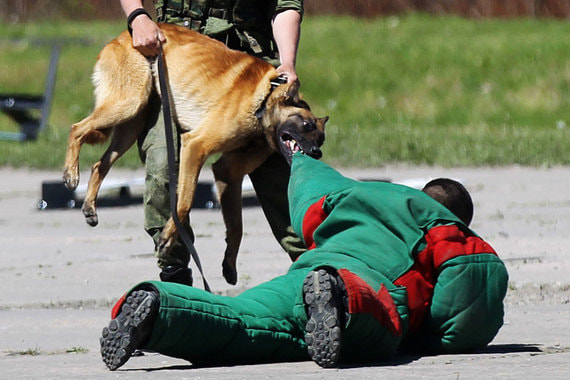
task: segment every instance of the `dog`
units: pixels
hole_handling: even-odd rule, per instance
[[[281,84],[273,89],[271,82],[280,75],[271,64],[242,52],[229,49],[222,43],[193,31],[170,24],[159,24],[167,40],[163,48],[174,120],[180,131],[180,159],[177,189],[177,214],[181,222],[187,221],[194,196],[199,174],[207,158],[216,153],[222,154],[212,167],[225,226],[227,245],[222,265],[224,277],[229,284],[237,284],[236,260],[243,232],[242,225],[241,184],[244,176],[258,167],[274,152],[281,152],[290,164],[292,155],[298,151],[318,159],[322,154],[320,148],[324,141],[324,130],[328,117],[316,118],[307,103],[300,98],[298,82]],[[93,75],[95,90],[95,107],[91,114],[71,127],[68,139],[63,178],[66,187],[74,191],[79,182],[79,155],[82,144],[96,144],[105,142],[111,136],[110,145],[98,162],[93,165],[82,210],[88,224],[94,227],[98,222],[96,199],[102,182],[112,166],[135,142],[144,131],[146,111],[149,99],[154,92],[160,93],[156,61],[146,58],[133,47],[131,36],[126,31],[105,46],[98,56]],[[174,222],[170,217],[161,234],[158,247],[161,254],[168,253],[178,236]]]

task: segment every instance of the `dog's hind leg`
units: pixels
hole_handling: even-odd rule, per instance
[[[117,115],[121,110],[119,105],[114,105],[103,104],[95,109],[92,114],[72,126],[68,138],[68,142],[64,167],[63,179],[67,188],[74,191],[79,183],[79,155],[81,147],[84,143],[92,145],[105,142],[112,133],[116,134],[113,130],[127,124],[132,119],[137,117],[137,113],[141,111],[142,107],[137,107],[137,111],[126,115]],[[138,133],[134,131],[131,133]]]
[[[118,126],[114,129],[110,144],[99,161],[92,166],[86,194],[83,202],[82,211],[88,224],[95,227],[98,223],[98,217],[96,209],[96,199],[102,183],[105,177],[114,163],[134,144],[145,125],[145,113],[141,113],[134,118]]]
[[[99,112],[96,109],[92,114],[72,126],[69,134],[64,167],[63,179],[67,188],[71,190],[75,190],[79,183],[79,154],[81,147],[84,143],[93,144],[105,142],[112,131],[112,125],[107,125],[104,120],[98,117]],[[103,122],[98,122],[98,120]]]
[[[222,213],[226,229],[226,248],[222,265],[222,273],[227,282],[233,285],[237,283],[237,258],[243,233],[242,210],[242,187],[243,177],[262,164],[264,160],[269,156],[269,150],[266,154],[257,150],[255,152],[243,150],[238,150],[223,154],[212,166],[213,171]]]
[[[136,117],[146,105],[152,89],[152,78],[150,66],[144,57],[131,47],[125,47],[115,40],[107,45],[100,54],[93,76],[95,87],[95,107],[93,112],[86,118],[72,126],[69,134],[63,178],[66,185],[70,190],[74,190],[79,182],[79,155],[81,147],[84,143],[95,144],[104,142],[109,136],[113,128],[122,124]]]

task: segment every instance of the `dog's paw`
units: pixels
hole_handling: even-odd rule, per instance
[[[168,254],[173,244],[175,239],[174,237],[170,237],[170,238],[164,236],[164,233],[160,236],[157,247],[157,251],[158,257],[166,257]]]
[[[234,266],[230,265],[227,261],[228,260],[224,260],[222,264],[222,272],[224,277],[229,284],[234,285],[237,283],[237,271]]]
[[[157,253],[159,258],[167,257],[170,251],[175,244],[178,238],[178,232],[176,228],[175,223],[171,217],[164,227],[160,235],[157,246]]]
[[[65,185],[68,189],[72,191],[76,189],[79,183],[79,176],[76,171],[72,171],[68,169],[65,169],[63,175],[63,181]]]
[[[93,227],[97,226],[98,222],[98,216],[94,209],[90,208],[85,208],[85,206],[82,210],[84,217],[85,215],[85,220],[89,225]]]

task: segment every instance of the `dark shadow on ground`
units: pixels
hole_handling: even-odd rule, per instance
[[[364,367],[377,367],[396,366],[408,364],[424,357],[433,357],[442,355],[434,354],[398,354],[380,362],[374,362],[347,364],[341,364],[338,368],[344,369]],[[467,355],[482,354],[480,355],[491,354],[527,353],[539,353],[544,352],[538,344],[493,344],[479,350],[469,353],[464,354]],[[203,368],[224,367],[231,367],[234,365],[194,365],[188,362],[188,365],[176,365],[153,368],[125,369],[120,371],[130,372],[137,371],[153,372],[160,371],[179,371]],[[247,364],[235,364],[238,365],[251,365],[268,364],[266,363],[251,363]]]
[[[476,353],[487,354],[496,354],[519,353],[526,353],[524,352],[532,353],[543,352],[543,351],[538,344],[494,344],[486,347],[486,348],[476,351]]]

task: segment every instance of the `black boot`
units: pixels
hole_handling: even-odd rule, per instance
[[[172,282],[190,286],[193,284],[192,272],[191,268],[178,266],[167,266],[161,269],[160,277],[161,281],[166,282]]]
[[[340,355],[343,331],[346,321],[345,311],[347,299],[345,287],[340,278],[334,271],[327,268],[318,268],[308,273],[303,284],[303,298],[308,318],[305,330],[305,338],[310,356],[320,367],[337,367]]]
[[[119,313],[116,318],[111,320],[108,326],[103,329],[100,340],[102,359],[110,370],[115,370],[127,362],[135,350],[143,347],[151,336],[153,324],[159,309],[159,296],[156,291],[138,290],[130,294],[126,299]]]

